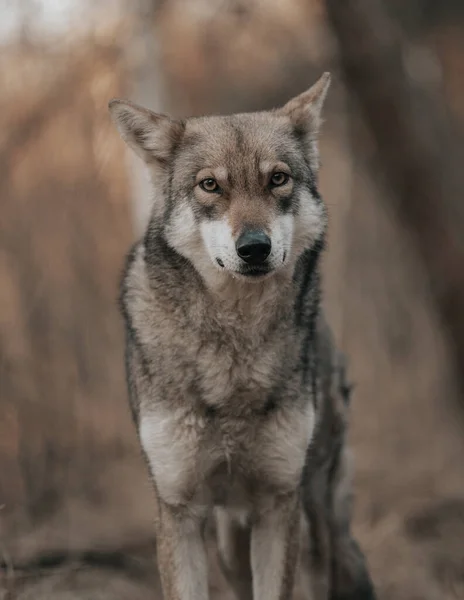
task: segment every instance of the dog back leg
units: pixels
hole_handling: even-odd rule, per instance
[[[308,563],[310,596],[311,600],[375,600],[374,589],[367,568],[365,558],[351,531],[351,483],[349,473],[348,448],[343,448],[339,457],[340,463],[336,464],[333,472],[321,471],[313,474],[310,485],[305,488],[303,506],[309,529],[309,559]]]
[[[339,462],[335,466],[332,484],[332,512],[329,519],[331,538],[331,587],[330,600],[375,600],[374,588],[368,571],[365,558],[351,531],[352,507],[351,458],[348,447],[344,445],[339,456]]]
[[[310,575],[309,587],[312,593],[311,600],[375,600],[374,590],[368,571],[365,558],[351,532],[352,510],[352,461],[346,438],[351,387],[347,381],[344,355],[335,352],[330,359],[326,357],[325,365],[328,370],[325,381],[321,419],[319,428],[303,485],[303,508],[309,528],[309,553],[308,568]]]
[[[306,586],[310,592],[310,600],[328,600],[330,591],[331,567],[331,558],[332,554],[331,543],[331,531],[327,508],[324,497],[320,497],[320,492],[327,489],[327,481],[320,481],[327,476],[326,471],[320,471],[314,475],[311,487],[304,490],[303,504],[304,516],[306,520],[306,525],[303,529],[303,533],[306,537],[304,547],[308,546],[307,552],[303,553],[308,557],[307,569],[303,570],[303,574],[308,574]]]
[[[252,587],[251,561],[250,556],[251,529],[248,523],[242,523],[231,515],[226,509],[219,507],[215,509],[216,532],[218,544],[218,555],[221,568],[227,580],[234,591],[237,600],[253,600]]]

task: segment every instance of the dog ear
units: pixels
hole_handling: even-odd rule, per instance
[[[299,140],[303,143],[304,150],[315,173],[319,167],[319,156],[317,140],[322,122],[321,114],[323,106],[330,84],[331,77],[329,72],[325,72],[314,85],[305,92],[292,99],[280,109],[280,112],[289,117],[293,127],[294,133]]]
[[[325,72],[314,85],[306,91],[287,102],[281,110],[283,112],[288,115],[295,126],[300,127],[306,130],[310,129],[314,136],[318,134],[322,122],[321,115],[324,102],[330,85],[331,77],[329,72]]]
[[[134,152],[147,163],[157,162],[164,166],[169,160],[173,149],[182,136],[184,129],[184,124],[180,121],[175,121],[166,115],[155,113],[148,109],[139,106],[129,101],[117,99],[112,99],[108,106],[112,120],[116,126],[122,138]]]

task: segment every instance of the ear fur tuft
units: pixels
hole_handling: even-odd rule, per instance
[[[138,155],[147,163],[157,162],[162,164],[167,162],[170,158],[173,146],[182,134],[184,128],[182,122],[172,120],[169,116],[157,113],[126,100],[112,99],[108,105],[110,115],[122,138],[134,152]]]
[[[306,91],[287,102],[281,110],[285,114],[289,116],[295,125],[310,127],[314,136],[318,133],[322,122],[321,115],[322,110],[327,93],[330,86],[331,76],[329,72],[325,72],[314,85]]]

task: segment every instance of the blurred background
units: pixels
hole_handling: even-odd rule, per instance
[[[324,298],[337,340],[349,356],[351,377],[355,383],[350,434],[356,457],[355,532],[365,553],[381,600],[448,600],[464,597],[464,2],[458,0],[101,0],[0,0],[0,600],[145,600],[161,597],[154,559],[152,492],[128,411],[123,366],[123,331],[116,303],[118,282],[125,252],[144,227],[147,216],[147,184],[141,167],[127,152],[108,118],[107,101],[119,95],[175,116],[230,112],[274,107],[309,87],[325,69],[333,74],[321,142],[321,190],[330,211],[329,247],[324,260]],[[232,599],[211,552],[212,599]]]

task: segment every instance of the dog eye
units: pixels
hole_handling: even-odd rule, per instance
[[[220,188],[216,180],[212,178],[206,178],[199,183],[199,186],[205,191],[209,193],[212,193],[220,191]]]
[[[274,186],[280,186],[284,185],[289,181],[290,177],[289,175],[283,172],[277,172],[272,175],[272,176],[270,180],[271,185]]]

